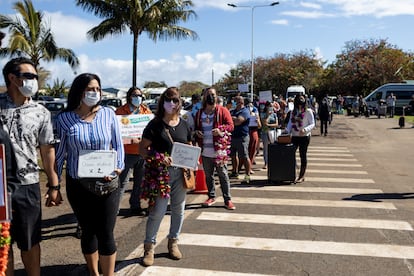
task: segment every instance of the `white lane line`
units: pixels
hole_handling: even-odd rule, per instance
[[[348,174],[363,175],[367,175],[368,173],[367,171],[349,170],[321,170],[310,169],[306,170],[306,173],[313,173],[330,174]]]
[[[338,178],[318,177],[311,177],[305,176],[305,180],[308,181],[317,182],[321,182],[348,183],[358,183],[371,184],[375,183],[375,181],[371,179],[350,178]]]
[[[352,194],[381,194],[384,192],[379,189],[369,189],[347,188],[341,188],[319,187],[312,187],[290,186],[268,186],[246,187],[239,187],[235,184],[230,190],[259,190],[270,191],[293,192],[317,193],[329,193]]]
[[[359,160],[352,158],[330,158],[312,157],[308,157],[307,160],[310,161],[331,161],[348,162],[356,162]]]
[[[292,199],[270,198],[260,198],[238,197],[232,197],[232,201],[236,204],[247,204],[270,205],[281,205],[298,206],[321,207],[325,207],[356,208],[361,208],[382,209],[395,210],[396,208],[393,203],[385,202],[369,202],[365,201],[343,200],[339,201],[327,200],[312,200]],[[223,202],[223,198],[217,198],[217,202]]]
[[[334,153],[332,152],[341,153],[350,153],[350,151],[349,150],[345,150],[331,149],[314,149],[310,148],[309,147],[308,152],[330,152]]]
[[[305,176],[305,180],[308,181],[314,182],[343,183],[354,183],[367,184],[371,184],[375,183],[375,181],[371,179],[353,178],[346,178],[340,177],[342,178],[318,177],[313,177]],[[252,174],[254,175],[250,175],[250,180],[266,180],[268,179],[267,175],[256,175]],[[237,179],[242,182],[244,181],[245,174],[240,174]]]
[[[394,230],[409,231],[413,231],[412,227],[409,223],[404,221],[388,220],[358,219],[345,218],[325,217],[295,216],[269,215],[251,214],[242,214],[211,212],[202,212],[197,219],[201,220],[218,221],[251,223],[272,224],[295,225],[311,225],[316,226],[339,227],[365,228]]]
[[[205,246],[212,247],[229,248],[276,251],[308,253],[358,256],[377,257],[403,259],[414,259],[414,246],[406,246],[386,244],[362,243],[353,243],[322,241],[293,240],[283,239],[278,239],[256,238],[234,236],[190,234],[185,233],[180,236],[180,244],[187,245]]]
[[[320,163],[310,162],[309,161],[308,166],[315,166],[332,167],[362,167],[362,165],[360,164],[354,164],[336,163]]]
[[[145,269],[143,273],[139,274],[142,276],[158,275],[169,276],[186,276],[190,275],[205,276],[226,276],[230,275],[235,276],[271,276],[263,274],[241,273],[231,272],[226,271],[208,270],[194,269],[186,268],[164,267],[156,266],[152,266]],[[271,274],[274,275],[281,275],[279,274]]]
[[[345,147],[337,147],[321,146],[309,146],[309,149],[329,149],[327,150],[332,149],[342,150],[346,150],[349,148]]]
[[[343,157],[352,157],[355,155],[351,154],[347,154],[333,153],[317,153],[311,152],[306,155],[311,156],[326,156]]]

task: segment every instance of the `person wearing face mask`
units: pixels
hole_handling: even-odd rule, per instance
[[[7,88],[7,92],[0,94],[0,115],[1,121],[0,125],[9,136],[12,142],[17,164],[16,172],[18,180],[18,189],[12,193],[12,207],[13,217],[11,223],[11,235],[21,252],[22,259],[25,269],[29,275],[40,275],[40,252],[41,230],[41,202],[39,169],[37,150],[39,148],[44,170],[47,176],[49,188],[46,195],[46,206],[58,206],[61,202],[60,187],[54,166],[55,162],[54,136],[50,112],[43,106],[33,101],[31,97],[38,91],[38,75],[34,64],[31,60],[19,57],[11,60],[3,67],[3,75]],[[9,258],[8,275],[13,273],[13,255],[12,246],[10,246]]]
[[[233,122],[230,113],[228,109],[217,104],[217,96],[215,88],[208,88],[204,90],[202,109],[197,112],[196,116],[195,125],[196,140],[198,144],[202,149],[202,160],[208,192],[208,198],[203,204],[204,207],[212,206],[216,200],[214,173],[215,169],[218,175],[221,189],[224,200],[225,208],[229,210],[235,210],[236,208],[231,200],[230,189],[230,183],[227,166],[228,154],[227,150],[230,145],[230,134],[234,128]]]
[[[124,149],[118,121],[115,114],[111,108],[100,106],[101,94],[101,80],[96,74],[84,73],[77,76],[73,81],[69,91],[67,108],[58,115],[56,123],[57,134],[60,141],[57,148],[56,163],[59,179],[62,177],[63,166],[66,160],[66,185],[67,197],[82,230],[81,237],[81,247],[90,275],[99,275],[98,262],[104,275],[114,275],[117,248],[113,233],[119,208],[119,181],[117,177],[124,168]],[[99,156],[101,161],[109,163],[114,162],[115,166],[112,172],[108,172],[96,181],[89,185],[83,185],[89,177],[82,166],[81,159],[83,154],[93,152],[97,154],[102,150],[107,151],[112,150],[116,152],[113,160],[112,156],[104,155]],[[98,190],[101,182],[113,183],[117,186],[102,195],[95,194],[94,191]]]
[[[143,184],[142,197],[149,200],[149,213],[146,226],[144,245],[144,256],[142,262],[144,266],[151,266],[154,261],[154,249],[157,239],[157,234],[162,220],[166,213],[169,201],[171,213],[170,228],[167,236],[168,240],[168,250],[170,258],[177,260],[182,259],[182,254],[178,247],[178,238],[183,224],[184,218],[185,201],[187,190],[183,184],[183,173],[181,169],[172,165],[172,160],[171,155],[173,142],[191,144],[191,131],[185,120],[180,117],[181,104],[180,93],[176,87],[169,87],[162,94],[158,103],[158,108],[154,118],[148,123],[143,132],[142,139],[140,146],[140,154],[148,161],[152,161],[146,163],[146,171]],[[152,174],[149,169],[150,164],[155,164],[157,171],[156,175]]]
[[[264,112],[261,114],[262,128],[261,132],[261,136],[263,147],[263,153],[264,165],[263,169],[267,169],[268,163],[268,147],[271,142],[269,136],[269,132],[275,130],[278,126],[278,118],[276,113],[272,105],[268,100],[265,104]]]
[[[145,216],[146,212],[141,206],[140,200],[141,190],[141,184],[144,174],[144,160],[140,154],[139,156],[139,145],[140,139],[136,138],[124,139],[125,159],[125,167],[120,176],[120,198],[121,200],[129,181],[131,168],[133,171],[133,188],[129,200],[130,208],[130,212],[132,215]],[[115,113],[118,115],[143,114],[152,114],[151,110],[142,102],[143,97],[142,92],[138,87],[131,87],[126,94],[126,104],[117,108]]]
[[[290,116],[285,132],[292,134],[292,142],[295,147],[295,151],[299,148],[301,164],[299,176],[295,182],[297,183],[302,182],[305,180],[304,176],[306,171],[307,163],[307,151],[309,143],[310,143],[311,131],[315,126],[314,116],[312,110],[309,108],[307,108],[306,99],[304,95],[298,94],[294,100],[294,108],[290,114]]]

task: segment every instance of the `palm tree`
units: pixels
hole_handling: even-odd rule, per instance
[[[109,35],[121,34],[128,31],[133,35],[133,66],[132,85],[136,87],[138,37],[144,32],[148,33],[149,38],[155,42],[159,39],[165,40],[173,38],[178,40],[186,38],[198,39],[197,33],[189,29],[177,25],[180,21],[185,22],[193,16],[196,17],[196,13],[189,8],[193,7],[192,1],[182,0],[117,0],[107,1],[85,0],[77,0],[76,5],[81,7],[88,12],[92,12],[96,15],[104,19],[99,25],[94,27],[86,33],[94,41],[100,40]]]
[[[0,29],[5,28],[9,28],[11,32],[8,48],[0,48],[0,57],[11,56],[26,56],[34,62],[37,68],[39,66],[40,60],[51,61],[56,59],[60,59],[66,62],[74,69],[79,65],[79,60],[71,49],[57,47],[53,35],[49,26],[43,19],[43,13],[35,10],[31,1],[32,0],[25,0],[22,2],[16,2],[14,5],[14,9],[21,15],[22,20],[17,17],[14,19],[8,16],[0,15]]]

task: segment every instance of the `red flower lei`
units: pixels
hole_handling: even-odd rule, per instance
[[[221,136],[213,136],[214,144],[214,149],[216,153],[216,158],[215,160],[216,164],[221,165],[225,164],[228,161],[230,152],[231,134],[230,130],[229,132],[228,129],[230,128],[226,125],[219,125],[218,128],[223,135]]]
[[[155,205],[155,201],[158,196],[160,196],[163,198],[169,198],[171,189],[169,182],[170,177],[167,166],[161,162],[169,155],[166,153],[164,154],[156,152],[155,150],[151,150],[146,158],[144,179],[142,183],[142,189],[141,198],[150,200],[148,203],[150,207]]]
[[[10,222],[2,222],[0,226],[0,276],[7,275],[5,274],[7,267],[8,259],[8,255],[11,241],[10,232]]]
[[[296,109],[295,110],[291,119],[292,125],[292,129],[299,131],[299,127],[300,129],[303,125],[303,121],[305,113],[305,109],[300,110]]]

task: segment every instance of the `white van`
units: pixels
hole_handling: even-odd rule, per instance
[[[306,95],[305,94],[305,87],[301,85],[292,85],[287,88],[286,97],[285,99],[287,100],[289,98],[293,98],[298,94]]]
[[[367,104],[369,112],[372,114],[377,112],[377,106],[380,99],[386,102],[386,100],[392,93],[396,98],[396,103],[395,110],[397,114],[402,114],[403,107],[408,105],[408,104],[411,99],[412,95],[414,95],[414,84],[402,83],[389,83],[381,86],[377,88],[367,96],[364,98]]]

